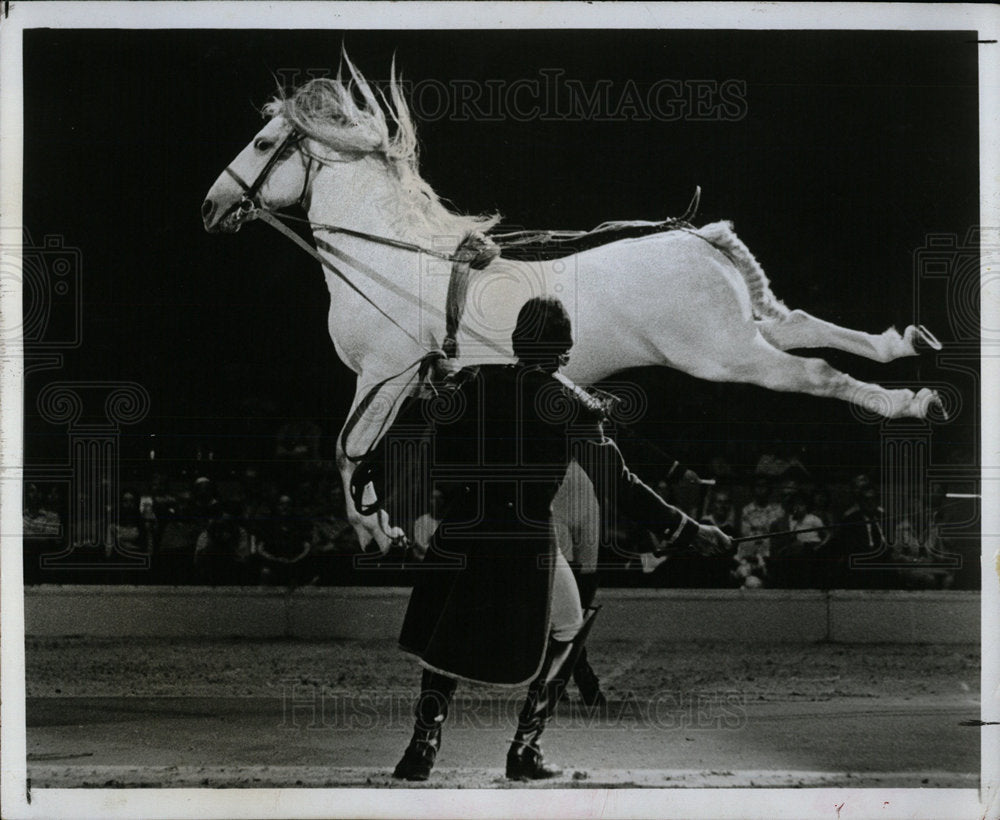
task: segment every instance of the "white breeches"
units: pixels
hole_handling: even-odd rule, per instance
[[[555,564],[553,574],[550,619],[551,637],[557,641],[570,642],[583,626],[583,614],[577,585],[569,565],[561,552],[557,550],[555,554]]]

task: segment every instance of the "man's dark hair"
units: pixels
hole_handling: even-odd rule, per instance
[[[568,351],[573,345],[571,323],[568,313],[560,300],[555,297],[532,297],[520,309],[512,336],[513,353],[521,360],[527,362],[545,361],[556,357]]]

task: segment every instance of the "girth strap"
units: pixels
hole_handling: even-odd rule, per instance
[[[458,356],[457,334],[465,307],[470,269],[483,270],[500,254],[500,249],[491,239],[481,232],[475,231],[466,235],[454,254],[446,300],[446,335],[442,344],[442,348],[447,358],[455,360]]]

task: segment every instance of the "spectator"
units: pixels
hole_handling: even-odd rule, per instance
[[[60,516],[44,502],[37,485],[30,483],[25,486],[22,521],[23,531],[24,583],[29,584],[39,583],[43,580],[41,565],[42,555],[55,553],[59,551],[62,529]]]
[[[685,585],[700,588],[718,588],[727,586],[733,560],[732,556],[677,555],[671,558],[667,567],[668,572],[679,565],[684,567],[689,578]],[[733,538],[736,534],[735,517],[731,494],[727,489],[718,488],[707,499],[707,512],[699,519],[699,523],[716,526],[727,535]]]
[[[947,501],[948,486],[943,483],[937,482],[932,485],[927,510],[929,519],[923,542],[930,558],[943,567],[952,570],[949,583],[967,589],[979,589],[981,583],[978,539],[974,541],[972,549],[966,549],[964,556],[947,534],[956,524],[956,504],[968,504],[968,502]],[[971,518],[972,512],[967,510],[966,514]]]
[[[922,539],[909,519],[902,519],[897,525],[895,534],[896,538],[893,548],[893,559],[903,565],[899,571],[899,579],[902,587],[906,589],[950,589],[954,582],[954,572],[946,566],[941,565],[947,561],[940,546],[937,528],[932,522]]]
[[[211,480],[204,476],[195,479],[189,498],[176,500],[176,510],[165,523],[158,519],[157,526],[163,526],[156,557],[158,568],[156,575],[160,582],[175,585],[191,583],[194,579],[194,559],[197,539],[212,521],[220,517],[221,509]]]
[[[278,499],[276,514],[263,524],[260,541],[257,546],[258,554],[261,560],[261,582],[267,585],[282,585],[292,588],[302,585],[304,581],[311,581],[313,577],[306,578],[309,568],[307,559],[311,551],[311,535],[306,521],[295,511],[290,495],[283,495]]]
[[[730,483],[736,479],[736,472],[730,463],[726,455],[718,453],[709,459],[708,464],[708,477],[714,478],[718,481]]]
[[[782,516],[781,506],[770,501],[771,493],[770,481],[766,477],[760,476],[754,480],[752,500],[742,508],[740,519],[740,537],[765,536],[771,531],[771,525]],[[770,543],[768,538],[763,537],[753,541],[744,541],[739,544],[737,558],[754,558],[761,555],[765,560],[769,553]]]
[[[721,488],[715,490],[711,495],[707,514],[701,518],[700,523],[712,524],[731,537],[736,537],[735,512],[730,491]]]
[[[242,585],[249,581],[249,564],[251,556],[250,534],[242,524],[242,511],[238,504],[229,503],[219,517],[211,521],[199,535],[195,544],[194,563],[195,578],[199,582],[214,586],[238,583]]]
[[[851,494],[856,506],[860,507],[865,493],[869,490],[875,488],[872,480],[868,474],[862,473],[853,477],[851,481]]]
[[[185,518],[193,530],[195,539],[210,523],[221,515],[221,508],[215,490],[214,483],[207,477],[203,476],[196,479],[193,486],[193,491],[190,502],[185,512]]]
[[[887,543],[882,525],[884,510],[880,505],[877,491],[866,476],[859,476],[851,483],[857,503],[846,511],[831,543],[835,548],[836,567],[832,581],[837,584],[853,588],[886,588],[892,585],[894,577],[885,567],[873,566],[891,559],[891,552]]]
[[[153,534],[147,520],[141,513],[137,497],[130,491],[124,491],[120,500],[117,520],[109,523],[105,541],[105,554],[108,559],[117,554],[126,557],[144,556],[148,559],[153,553]]]
[[[710,557],[683,550],[669,557],[656,555],[651,552],[640,552],[635,560],[641,565],[643,573],[652,576],[653,585],[674,588],[716,588],[728,586],[728,580],[732,559],[728,556]],[[710,496],[706,496],[706,509],[704,515],[699,514],[694,503],[687,505],[693,516],[701,523],[717,526],[731,537],[735,534],[735,519],[731,496],[728,490],[720,488]],[[673,496],[675,506],[684,507],[676,499],[686,491],[699,490],[697,474],[687,471]],[[647,531],[641,529],[631,538],[657,544],[654,550],[662,549],[658,539]],[[666,483],[661,481],[659,487]]]
[[[828,506],[817,516],[822,519],[827,514],[831,520],[823,520],[826,525],[837,524],[830,531],[830,536],[825,545],[817,550],[816,573],[816,583],[822,589],[845,588],[856,582],[857,576],[850,572],[850,550],[858,533],[849,532],[858,524],[863,493],[874,488],[872,480],[867,474],[863,473],[853,477],[849,483],[850,492],[853,503],[839,516]],[[852,520],[844,521],[847,515],[852,516]]]
[[[177,520],[179,505],[177,498],[171,494],[167,488],[166,477],[161,473],[154,473],[151,479],[149,492],[140,497],[140,512],[144,519],[152,525],[152,540],[154,553],[158,552],[163,534],[169,522]]]
[[[361,551],[355,531],[347,519],[345,500],[342,484],[337,480],[329,484],[327,505],[323,513],[313,523],[313,543],[324,552],[333,552],[341,554],[355,554]]]
[[[806,480],[810,475],[800,458],[802,448],[784,440],[775,440],[767,451],[761,456],[756,465],[755,474],[771,479],[792,478],[798,480]]]
[[[274,492],[262,478],[259,470],[256,466],[250,465],[244,468],[240,481],[242,507],[246,521],[252,521],[259,517],[264,518],[270,515],[270,508],[267,502],[269,495]]]
[[[66,519],[66,512],[63,496],[58,485],[52,484],[45,495],[42,507],[47,510],[55,513],[60,522]]]
[[[777,502],[781,508],[782,514],[784,516],[788,515],[793,505],[793,498],[800,493],[800,487],[799,482],[795,477],[787,476],[780,480],[778,486],[778,495]]]
[[[25,488],[23,511],[23,536],[27,539],[41,539],[53,541],[59,537],[61,526],[59,515],[45,504],[41,493],[35,483],[29,483]]]
[[[767,566],[762,554],[737,556],[736,561],[736,568],[731,571],[730,575],[741,588],[751,589],[764,587],[767,576]]]
[[[810,512],[822,521],[822,525],[829,526],[835,523],[835,519],[831,505],[831,499],[829,491],[825,486],[819,486],[813,491]]]
[[[331,483],[327,490],[328,501],[324,511],[312,520],[311,555],[320,584],[336,583],[351,575],[353,570],[352,561],[349,557],[361,552],[356,533],[351,525],[347,520],[342,486],[338,480]]]
[[[640,552],[636,554],[630,554],[624,566],[629,566],[636,562],[640,567],[644,575],[656,573],[658,585],[666,586],[667,575],[665,571],[656,571],[667,562],[667,555],[657,555],[652,552]],[[665,502],[679,506],[681,504],[675,502],[674,494],[669,481],[665,478],[661,478],[656,482],[655,491]],[[633,534],[620,531],[612,541],[617,544],[625,544],[631,542]],[[646,532],[636,532],[634,537],[644,540],[655,537]]]
[[[770,570],[776,586],[787,588],[805,588],[812,585],[817,550],[821,549],[829,538],[828,532],[807,531],[823,526],[823,522],[816,516],[808,511],[808,505],[804,494],[796,492],[783,503],[784,516],[772,524],[772,532],[802,531],[773,537],[771,541]]]
[[[99,564],[103,556],[104,549],[103,545],[104,533],[98,531],[100,527],[96,507],[97,501],[86,488],[80,488],[76,495],[75,518],[71,517],[67,534],[73,560],[92,566]],[[101,486],[97,491],[98,499],[103,495]]]

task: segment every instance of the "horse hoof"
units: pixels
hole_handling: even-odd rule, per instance
[[[919,391],[914,399],[914,403],[915,407],[918,411],[918,417],[926,420],[937,422],[943,422],[950,419],[938,392],[925,387]]]
[[[929,351],[940,351],[943,347],[939,340],[923,325],[909,325],[904,334],[904,339],[910,346],[916,354]]]

